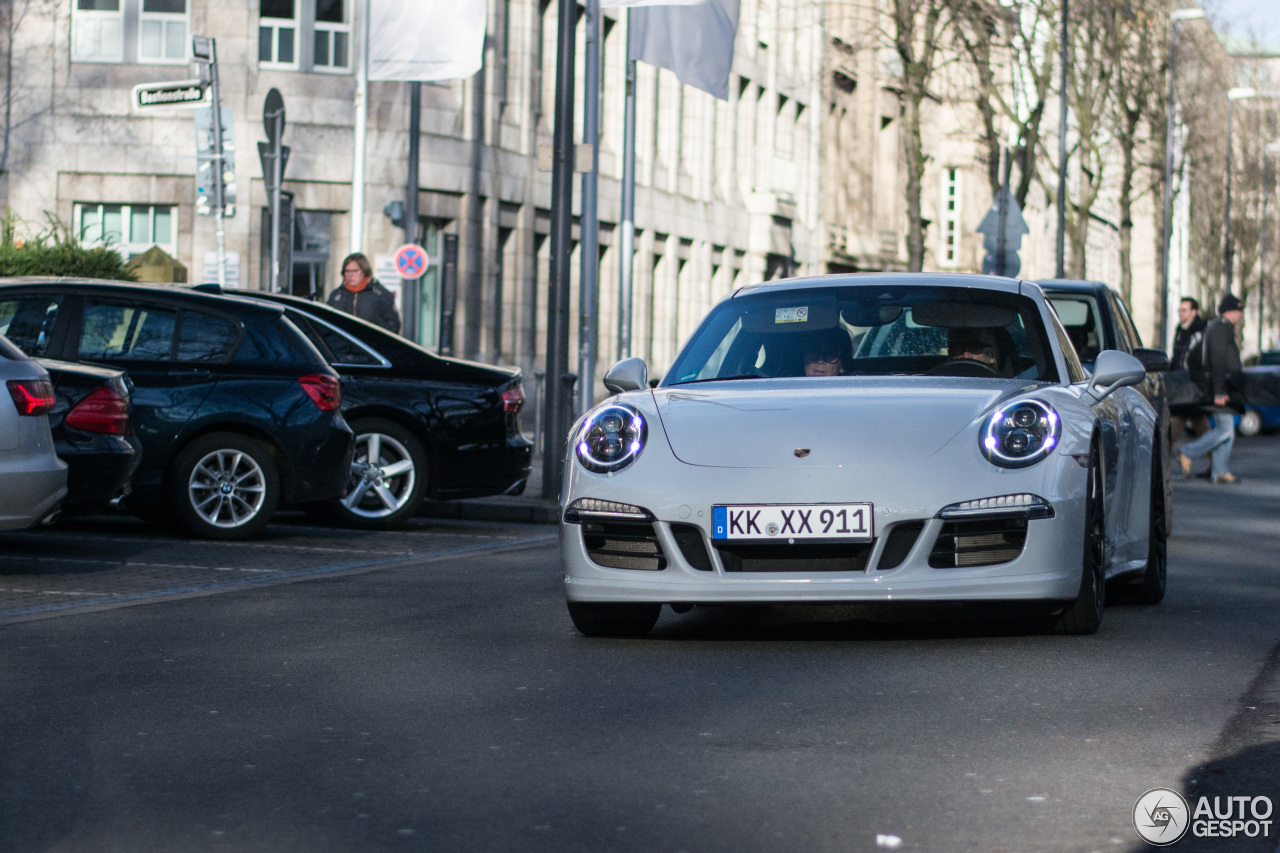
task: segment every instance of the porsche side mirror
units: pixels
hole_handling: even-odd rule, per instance
[[[607,389],[616,394],[628,391],[642,390],[648,386],[648,374],[646,362],[642,358],[634,357],[620,361],[611,368],[603,379],[603,383]]]
[[[1100,353],[1095,361],[1094,370],[1087,389],[1089,393],[1099,400],[1104,398],[1120,387],[1136,385],[1144,380],[1147,372],[1142,362],[1130,354],[1117,350],[1107,350]]]
[[[1172,368],[1167,354],[1163,350],[1152,348],[1139,347],[1134,349],[1133,354],[1143,365],[1147,372],[1167,372]]]

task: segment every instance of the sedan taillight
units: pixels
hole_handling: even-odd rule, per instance
[[[55,399],[53,385],[47,380],[42,379],[10,380],[6,383],[19,415],[34,416],[47,414],[54,407]]]
[[[130,403],[109,387],[103,386],[96,389],[72,408],[65,417],[64,422],[68,426],[88,432],[112,435],[124,435],[128,433],[130,417]]]
[[[321,374],[312,374],[300,377],[298,381],[304,390],[315,403],[320,410],[326,412],[338,409],[341,403],[340,381],[335,377]]]
[[[517,385],[502,392],[503,407],[505,412],[514,414],[518,412],[524,403],[526,398],[521,386]]]

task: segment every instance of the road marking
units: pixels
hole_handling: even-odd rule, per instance
[[[236,590],[252,586],[294,581],[336,574],[357,573],[411,563],[436,562],[458,556],[500,552],[544,544],[558,538],[558,532],[517,538],[508,541],[466,545],[453,548],[407,554],[399,553],[372,560],[365,559],[331,565],[280,571],[240,569],[223,569],[207,566],[186,566],[181,568],[236,572],[239,576],[208,582],[196,582],[183,585],[123,593],[104,591],[96,593],[63,592],[59,593],[17,589],[1,590],[25,594],[81,596],[88,598],[97,595],[98,601],[69,601],[23,606],[0,611],[0,624],[66,615],[76,612],[93,611]],[[130,564],[106,561],[79,560],[75,562],[125,566]],[[132,564],[139,566],[145,565],[180,568],[169,564]],[[32,559],[54,562],[57,558],[41,557]]]

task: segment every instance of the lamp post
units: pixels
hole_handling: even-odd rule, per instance
[[[1055,277],[1059,279],[1065,278],[1065,245],[1067,186],[1067,152],[1069,59],[1069,0],[1062,0],[1060,27],[1060,105],[1059,128],[1059,159]]]
[[[1270,192],[1267,185],[1267,167],[1269,155],[1280,154],[1280,142],[1273,142],[1264,147],[1263,156],[1262,189],[1263,195],[1261,221],[1260,242],[1258,308],[1259,312],[1257,336],[1259,354],[1263,351],[1263,330],[1265,315],[1266,280],[1267,218],[1268,203]]]
[[[1224,292],[1229,295],[1232,291],[1232,273],[1233,247],[1231,233],[1232,173],[1233,151],[1233,118],[1235,101],[1254,97],[1258,94],[1252,87],[1237,87],[1228,91],[1229,110],[1228,115],[1228,130],[1226,164],[1226,188],[1224,230]]]
[[[1165,173],[1164,178],[1164,213],[1162,243],[1163,247],[1159,310],[1159,339],[1163,347],[1167,343],[1168,327],[1168,306],[1170,286],[1170,262],[1172,199],[1172,179],[1174,152],[1175,108],[1175,82],[1176,28],[1180,22],[1205,18],[1205,13],[1200,8],[1174,9],[1170,14],[1168,57],[1168,82]]]

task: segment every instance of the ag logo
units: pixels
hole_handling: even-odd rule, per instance
[[[1136,802],[1133,812],[1133,825],[1142,839],[1155,846],[1166,846],[1176,843],[1186,834],[1189,826],[1190,811],[1187,802],[1179,793],[1167,788],[1154,788],[1144,793]]]

